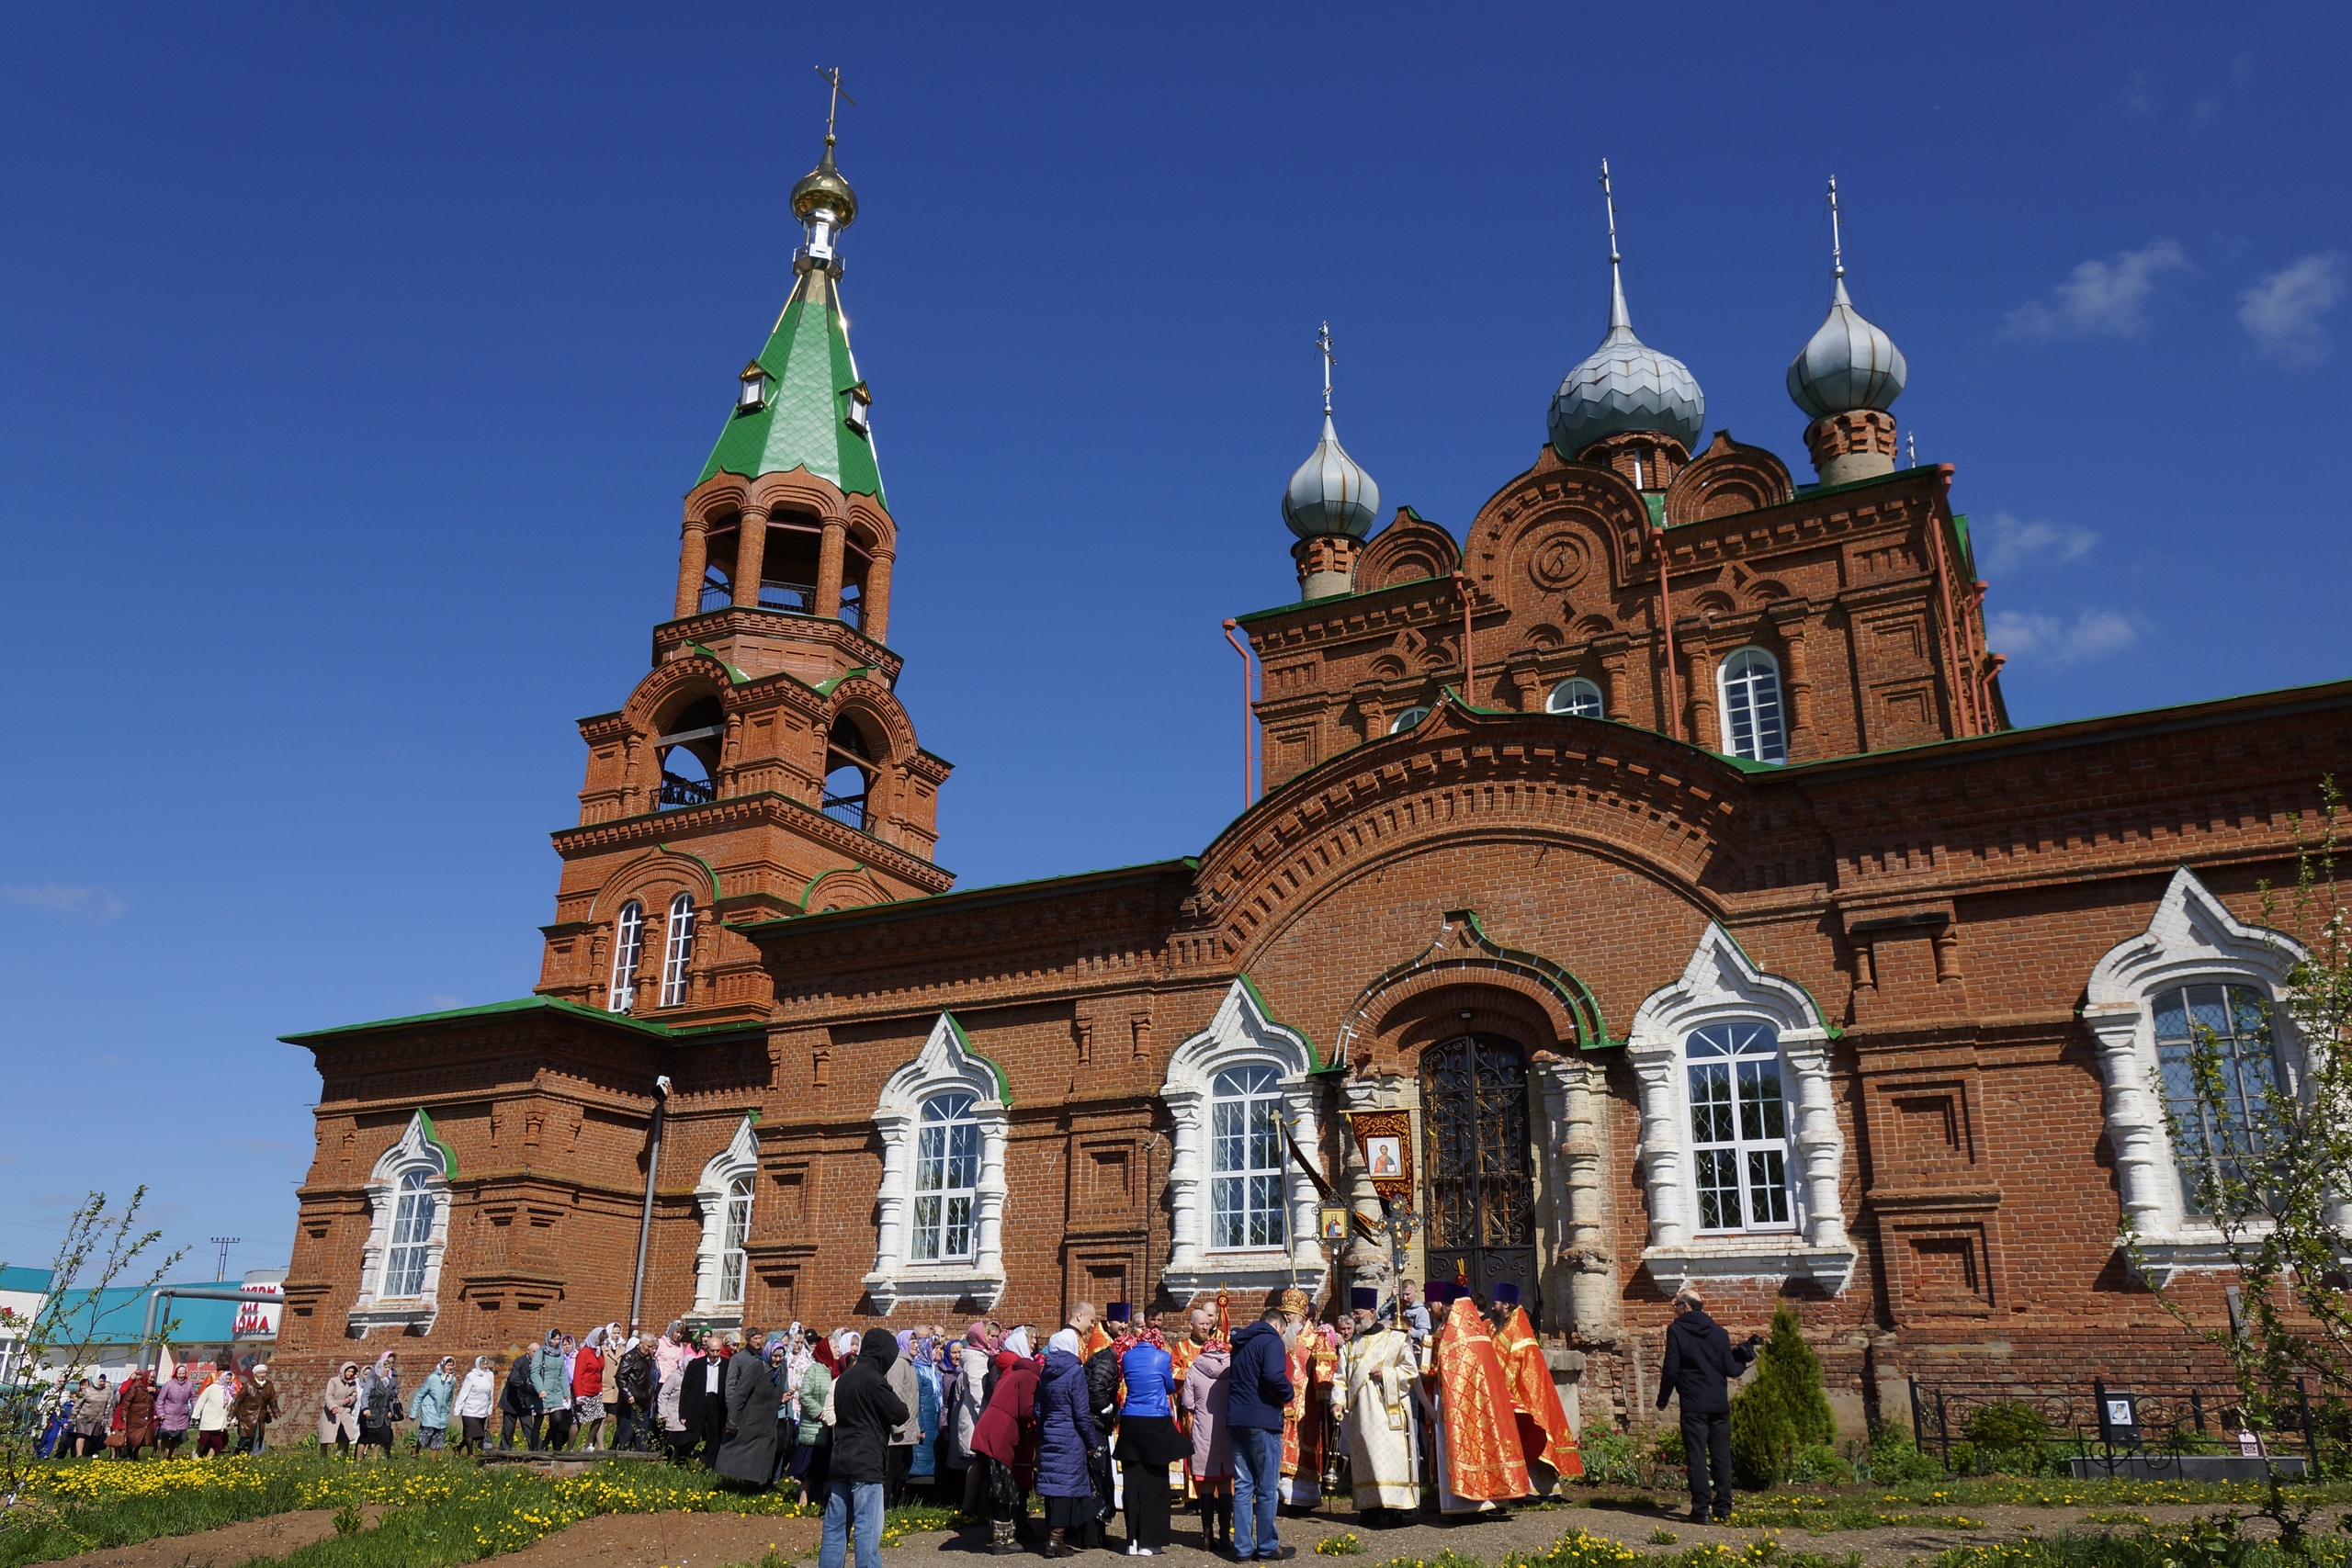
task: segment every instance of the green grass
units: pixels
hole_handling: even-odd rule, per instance
[[[608,1462],[575,1478],[546,1478],[518,1467],[481,1467],[460,1461],[405,1458],[358,1465],[298,1450],[252,1459],[138,1462],[66,1461],[43,1466],[28,1497],[0,1529],[0,1568],[53,1560],[96,1549],[184,1534],[299,1508],[335,1508],[338,1532],[285,1559],[306,1568],[438,1568],[516,1550],[582,1519],[612,1513],[727,1512],[787,1517],[814,1514],[775,1492],[750,1494],[723,1485],[707,1472],[655,1462]],[[886,1545],[906,1531],[943,1528],[951,1515],[944,1509],[915,1506],[886,1514]],[[366,1504],[385,1510],[373,1529],[346,1529]]]

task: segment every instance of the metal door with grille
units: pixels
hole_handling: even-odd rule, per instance
[[[1427,1225],[1425,1247],[1429,1278],[1451,1280],[1458,1259],[1464,1263],[1474,1290],[1489,1298],[1494,1282],[1516,1282],[1532,1318],[1538,1322],[1533,1240],[1533,1191],[1526,1057],[1521,1046],[1495,1035],[1458,1036],[1423,1052],[1420,1067]]]

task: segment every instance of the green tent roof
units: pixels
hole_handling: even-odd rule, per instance
[[[766,402],[755,410],[738,409],[728,420],[697,483],[724,472],[751,479],[800,468],[831,482],[845,494],[865,494],[884,500],[870,436],[853,429],[847,420],[850,390],[861,385],[832,279],[821,266],[804,271],[757,362],[770,380]]]

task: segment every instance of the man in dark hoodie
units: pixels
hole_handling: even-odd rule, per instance
[[[854,1535],[856,1568],[878,1568],[890,1433],[910,1418],[907,1405],[888,1385],[888,1375],[899,1353],[894,1334],[876,1327],[865,1333],[858,1356],[833,1386],[834,1420],[819,1568],[842,1568]]]
[[[1232,1441],[1235,1489],[1231,1556],[1235,1561],[1287,1559],[1296,1549],[1281,1546],[1276,1530],[1284,1408],[1295,1395],[1287,1372],[1288,1355],[1310,1306],[1305,1292],[1291,1288],[1255,1322],[1233,1333],[1227,1422]]]
[[[1731,1344],[1726,1331],[1704,1313],[1702,1295],[1686,1284],[1672,1301],[1677,1315],[1668,1331],[1657,1406],[1663,1410],[1671,1395],[1680,1394],[1680,1428],[1686,1453],[1692,1522],[1707,1522],[1711,1513],[1715,1523],[1728,1522],[1733,1506],[1728,1382],[1744,1371],[1753,1360],[1763,1337],[1754,1334],[1737,1347]]]

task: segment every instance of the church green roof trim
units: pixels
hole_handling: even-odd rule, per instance
[[[674,848],[658,840],[654,846],[655,852],[678,855],[694,861],[702,867],[708,880],[712,898],[716,901],[724,897],[719,875],[711,862],[695,852]]]
[[[1015,1102],[1009,1077],[1002,1066],[993,1058],[977,1050],[965,1029],[952,1012],[943,1010],[941,1016],[951,1031],[960,1050],[967,1056],[985,1065],[995,1077],[1001,1102],[1009,1111]]]
[[[415,1109],[415,1117],[420,1124],[424,1140],[439,1151],[443,1160],[445,1179],[455,1179],[458,1174],[458,1164],[454,1149],[438,1133],[437,1128],[428,1111],[421,1106]]]
[[[718,664],[729,675],[730,683],[739,685],[750,682],[753,678],[738,667],[729,662],[711,649],[698,642],[690,641],[687,646],[696,653]]]
[[[725,1023],[679,1030],[552,997],[534,996],[457,1009],[379,1020],[278,1036],[283,1043],[307,1046],[385,1030],[453,1025],[505,1016],[542,1012],[582,1022],[591,1022],[668,1042],[763,1030],[763,1023]]]
[[[1310,1073],[1327,1071],[1327,1066],[1344,1064],[1327,1064],[1319,1047],[1311,1035],[1302,1027],[1283,1021],[1268,1003],[1263,994],[1247,972],[1238,972],[1238,977],[1262,1016],[1276,1027],[1296,1035],[1306,1046],[1310,1059],[1315,1065],[1308,1069]]]
[[[875,666],[856,666],[839,675],[828,679],[815,685],[812,689],[820,695],[830,696],[840,684],[848,680],[863,676],[869,676],[875,673]]]
[[[863,388],[831,281],[821,266],[804,271],[756,363],[768,377],[767,396],[757,408],[732,411],[696,484],[725,471],[748,479],[800,469],[829,481],[845,494],[871,495],[887,507],[870,435],[853,429],[846,420],[852,388]]]

